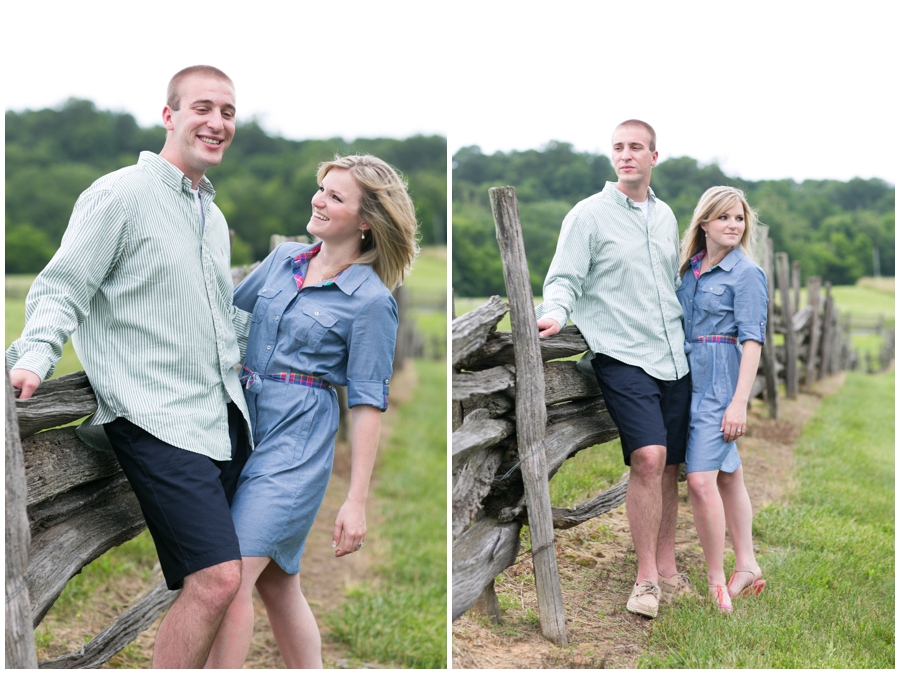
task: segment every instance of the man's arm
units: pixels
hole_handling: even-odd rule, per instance
[[[88,314],[92,298],[120,255],[127,237],[127,219],[119,201],[106,191],[100,190],[83,194],[77,202],[59,249],[45,268],[34,281],[26,299],[26,324],[20,338],[11,344],[7,351],[7,360],[11,368],[10,376],[12,385],[22,390],[21,398],[28,398],[44,379],[51,376],[62,353],[62,347]]]
[[[566,323],[574,308],[576,302],[583,293],[586,278],[591,266],[592,241],[590,224],[580,217],[581,209],[576,206],[566,217],[562,225],[555,253],[550,265],[543,287],[543,302],[535,309],[541,337],[551,336],[558,333]]]

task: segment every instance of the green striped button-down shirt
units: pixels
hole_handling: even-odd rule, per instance
[[[101,177],[79,197],[59,250],[34,282],[26,300],[26,329],[6,352],[10,367],[26,368],[43,378],[51,375],[66,340],[74,333],[74,347],[96,393],[99,411],[87,422],[95,426],[123,416],[166,443],[219,460],[229,460],[231,455],[226,403],[233,400],[248,420],[248,413],[235,367],[241,358],[234,322],[244,331],[247,315],[233,308],[229,237],[225,218],[213,201],[215,191],[206,177],[198,184],[206,223],[201,222],[189,179],[179,169],[152,152],[142,152],[137,164]]]
[[[577,325],[591,350],[641,368],[659,380],[675,380],[688,373],[688,363],[684,352],[683,313],[676,296],[679,243],[677,222],[670,208],[649,191],[648,216],[610,181],[602,191],[578,203],[563,221],[556,251],[544,283],[542,304],[536,308],[537,318],[550,317],[564,327],[569,318]]]

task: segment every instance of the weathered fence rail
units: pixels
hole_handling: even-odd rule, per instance
[[[33,632],[73,576],[100,555],[140,533],[146,527],[138,503],[113,453],[89,448],[76,435],[72,427],[36,433],[40,430],[71,422],[96,412],[96,401],[86,377],[80,372],[43,383],[30,400],[16,400],[10,387],[7,368],[7,429],[5,454],[7,465],[7,667],[75,668],[99,666],[144,631],[169,607],[179,593],[168,591],[162,582],[136,601],[109,628],[85,645],[81,651],[47,662],[37,663]],[[17,629],[10,631],[10,574],[25,581],[22,593],[28,605],[18,607]],[[10,517],[19,523],[15,529],[10,529]]]
[[[476,605],[499,618],[492,580],[515,561],[519,546],[519,532],[528,515],[517,427],[522,413],[516,404],[519,397],[514,334],[495,329],[510,307],[497,295],[478,308],[452,320],[452,458],[453,480],[452,507],[452,616],[454,621]],[[849,328],[841,323],[827,282],[822,299],[820,278],[807,279],[808,304],[800,312],[793,309],[800,303],[800,265],[789,265],[786,254],[773,255],[771,241],[761,227],[760,256],[769,281],[769,316],[766,345],[751,398],[764,397],[773,418],[778,416],[779,385],[793,398],[800,386],[858,365],[858,357],[849,347]],[[543,441],[546,477],[550,480],[566,461],[584,449],[618,438],[618,432],[609,415],[593,373],[583,372],[570,358],[586,352],[588,347],[576,326],[566,326],[556,335],[539,341],[544,378],[545,430]],[[628,482],[627,472],[621,481],[585,503],[569,509],[551,508],[554,528],[564,530],[623,505]],[[514,262],[504,257],[504,267]]]

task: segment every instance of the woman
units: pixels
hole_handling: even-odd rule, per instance
[[[346,385],[352,417],[350,488],[335,522],[332,545],[338,558],[362,549],[366,532],[365,504],[377,447],[381,412],[386,409],[398,320],[392,289],[401,283],[417,253],[415,212],[404,183],[389,165],[373,156],[348,156],[321,164],[307,231],[317,238],[316,244],[284,243],[273,251],[234,291],[234,306],[252,313],[248,346],[242,373],[256,446],[241,475],[232,508],[243,559],[242,585],[221,624],[206,666],[241,668],[250,647],[253,625],[252,591],[255,586],[265,604],[276,642],[288,668],[322,668],[321,641],[316,622],[299,586],[299,562],[307,535],[323,499],[331,470],[340,410],[334,385]]]
[[[692,379],[691,415],[686,459],[688,488],[696,527],[707,564],[709,588],[721,612],[732,612],[732,596],[760,593],[765,585],[752,545],[752,507],[745,485],[735,440],[745,433],[750,391],[757,372],[766,326],[767,284],[764,272],[751,260],[749,248],[756,215],[739,189],[713,186],[703,194],[683,239],[681,264],[682,284],[676,293],[684,311],[685,338]],[[736,561],[735,571],[726,585],[723,565],[726,524],[731,535]]]

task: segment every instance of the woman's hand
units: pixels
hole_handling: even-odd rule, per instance
[[[367,530],[366,524],[364,503],[352,502],[348,499],[342,506],[336,519],[333,535],[332,547],[336,548],[335,557],[341,557],[357,551],[362,547]]]
[[[750,391],[758,370],[758,366],[761,354],[762,343],[751,340],[745,340],[742,344],[742,352],[738,380],[733,397],[723,416],[720,429],[726,442],[731,442],[745,434]]]
[[[723,433],[724,440],[729,443],[740,437],[746,432],[747,412],[747,404],[740,401],[733,400],[727,408],[723,417],[720,429]]]

